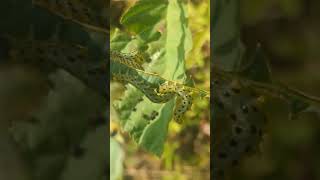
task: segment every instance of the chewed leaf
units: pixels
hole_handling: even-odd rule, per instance
[[[191,35],[187,27],[186,12],[185,5],[180,1],[169,1],[169,6],[167,1],[139,1],[124,14],[121,21],[129,30],[133,31],[137,34],[137,38],[127,43],[126,46],[122,46],[114,50],[121,51],[134,43],[138,44],[137,49],[142,46],[146,46],[140,42],[158,43],[160,48],[166,47],[158,51],[165,52],[165,56],[161,56],[154,58],[150,64],[145,67],[143,72],[137,70],[141,76],[144,76],[148,83],[142,83],[135,77],[127,78],[126,80],[136,84],[136,88],[130,87],[126,90],[125,97],[117,103],[121,120],[122,128],[130,134],[137,143],[143,148],[159,156],[162,154],[164,144],[167,134],[168,125],[173,116],[175,102],[173,96],[169,93],[160,94],[156,91],[159,86],[167,80],[181,80],[182,83],[185,78],[184,59],[186,53],[190,50],[191,44]],[[167,15],[171,17],[167,19],[167,33],[159,38],[159,34],[155,33],[155,25],[159,22],[166,11],[164,11],[168,6]],[[132,98],[136,94],[141,94],[142,91],[146,96],[139,98]],[[121,42],[113,39],[111,42],[116,44]],[[158,98],[161,98],[161,103],[156,103]],[[138,12],[146,12],[144,13],[134,14]],[[151,30],[150,33],[143,33]],[[118,47],[112,45],[110,47]],[[141,41],[136,40],[141,39]]]
[[[131,114],[133,112],[137,110],[136,107],[137,104],[143,101],[143,95],[142,93],[131,86],[128,85],[127,89],[124,94],[122,100],[115,101],[114,104],[115,109],[119,112],[120,118],[122,120],[121,122],[123,127],[125,127],[125,125]]]

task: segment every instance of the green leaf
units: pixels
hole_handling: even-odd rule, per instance
[[[116,180],[121,179],[123,172],[123,167],[124,153],[120,145],[114,138],[110,138],[110,180]]]
[[[122,32],[118,29],[117,28],[113,35],[110,41],[110,48],[116,50],[120,50],[125,48],[127,44],[131,41],[131,37],[127,34]]]
[[[128,132],[131,136],[139,145],[141,147],[159,156],[162,154],[165,140],[167,135],[168,127],[170,121],[172,117],[174,106],[174,101],[172,100],[164,104],[157,104],[153,103],[144,96],[141,100],[142,93],[131,86],[127,86],[127,90],[123,99],[115,103],[116,108],[120,114],[121,124],[124,130]],[[184,82],[186,78],[185,71],[185,57],[192,47],[192,41],[191,34],[188,28],[186,5],[181,0],[171,0],[168,5],[166,17],[166,32],[159,38],[153,38],[157,36],[144,36],[142,42],[149,42],[151,50],[147,52],[154,52],[156,51],[152,48],[159,47],[158,52],[165,52],[164,56],[159,56],[152,58],[152,62],[145,68],[145,71],[150,72],[155,72],[166,79]],[[145,29],[152,29],[156,23],[152,21],[141,21],[132,23],[145,23]],[[137,5],[139,8],[144,7],[144,2],[148,7],[151,3],[144,1],[140,1]],[[133,40],[126,45],[128,46],[135,43],[139,46],[144,46],[133,39]],[[155,112],[159,114],[152,120],[148,117]],[[164,1],[162,5],[167,5]],[[126,13],[123,17],[127,17]],[[158,41],[151,41],[156,39]]]
[[[120,23],[124,25],[127,29],[137,34],[148,29],[158,23],[161,19],[165,13],[165,12],[167,5],[167,1],[163,0],[139,0],[141,1],[137,1],[135,5],[130,8],[129,9],[122,17],[120,21]]]
[[[187,12],[186,8],[180,0],[174,0],[169,2],[168,10],[167,15],[167,37],[165,46],[166,52],[166,59],[167,63],[163,63],[167,66],[162,70],[165,70],[162,77],[175,80],[185,80],[186,76],[185,75],[185,57],[187,53],[191,50],[192,46],[192,38],[190,30],[188,28],[187,16]]]

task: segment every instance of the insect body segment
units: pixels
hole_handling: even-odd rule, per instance
[[[192,97],[191,95],[192,91],[191,91],[187,88],[186,88],[182,85],[175,82],[167,81],[166,82],[162,84],[159,88],[159,94],[175,93],[177,96],[176,105],[174,111],[174,120],[179,123],[183,122],[182,121],[183,114],[188,110],[189,110],[192,104]]]
[[[111,52],[111,60],[112,64],[111,69],[112,79],[120,81],[124,83],[130,83],[146,95],[151,102],[158,103],[165,103],[174,98],[177,97],[174,112],[174,118],[178,123],[182,123],[182,118],[185,112],[189,110],[192,104],[192,100],[194,95],[203,96],[203,92],[198,90],[194,88],[188,87],[180,83],[164,79],[158,75],[153,73],[149,73],[143,70],[142,66],[141,66],[144,61],[140,56],[136,56],[128,55],[117,52]],[[209,93],[204,93],[207,95]]]
[[[120,81],[124,83],[129,83],[134,86],[141,91],[147,96],[149,100],[155,103],[164,103],[168,101],[174,97],[170,94],[159,94],[155,91],[158,87],[157,81],[158,82],[164,82],[166,81],[157,76],[149,74],[145,74],[144,71],[138,70],[117,61],[112,62],[111,71],[112,79],[115,80]]]
[[[143,65],[144,61],[143,57],[139,53],[131,54],[121,53],[116,51],[112,51],[112,49],[110,53],[110,58],[114,61],[121,62],[119,63],[125,64],[133,68],[140,69],[138,70],[143,70],[142,63]]]
[[[44,72],[55,70],[61,68],[82,80],[85,84],[106,97],[108,97],[105,83],[108,79],[107,61],[95,60],[90,58],[88,48],[68,43],[60,42],[53,40],[46,40],[46,41],[30,39],[22,40],[18,40],[12,37],[3,37],[8,39],[11,48],[9,52],[10,59],[13,60],[28,64],[39,65],[46,70]],[[193,92],[189,88],[182,84],[166,80],[158,75],[153,73],[149,73],[143,70],[142,65],[144,59],[137,54],[133,55],[128,55],[116,52],[111,52],[111,61],[110,70],[112,79],[131,84],[141,91],[149,100],[155,103],[165,103],[174,98],[177,97],[177,101],[174,113],[174,119],[180,122],[183,114],[190,108],[192,101],[191,96]]]
[[[183,122],[182,121],[182,117],[185,112],[191,108],[192,102],[192,98],[186,91],[182,90],[180,90],[179,92],[178,90],[178,95],[176,104],[174,112],[174,119],[179,123]]]

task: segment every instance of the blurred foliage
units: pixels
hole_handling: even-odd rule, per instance
[[[81,80],[81,74],[73,74],[65,67],[50,67],[50,71],[39,64],[33,64],[28,61],[38,62],[36,54],[28,60],[21,56],[14,63],[11,58],[13,53],[18,47],[10,43],[6,37],[12,37],[22,40],[31,40],[26,49],[37,47],[38,40],[43,42],[50,41],[63,42],[82,46],[88,48],[93,59],[100,61],[107,41],[106,31],[101,32],[88,28],[87,24],[82,24],[84,10],[78,7],[89,7],[90,13],[102,13],[98,16],[105,18],[103,24],[109,24],[105,15],[108,10],[108,4],[103,1],[82,1],[69,0],[67,6],[63,3],[61,8],[51,10],[47,7],[34,4],[34,2],[41,2],[48,3],[48,1],[40,1],[23,0],[17,1],[6,0],[1,1],[0,12],[1,23],[0,28],[1,37],[0,46],[0,71],[1,75],[0,86],[0,105],[1,149],[7,149],[1,152],[0,161],[0,179],[22,180],[27,179],[37,180],[50,179],[78,180],[85,179],[106,179],[109,175],[107,171],[108,167],[108,157],[106,153],[107,141],[105,132],[107,127],[106,119],[108,109],[105,99],[95,92]],[[78,10],[78,16],[63,14],[70,11],[69,7]],[[50,66],[49,57],[43,59],[45,64]]]
[[[237,39],[241,36],[241,40],[245,46],[240,55],[235,58],[229,58],[225,55],[214,54],[214,65],[229,70],[226,66],[215,64],[219,58],[232,59],[241,63],[247,63],[255,50],[258,43],[260,44],[260,48],[265,52],[265,56],[261,56],[257,59],[261,62],[267,57],[272,70],[272,81],[277,80],[291,87],[302,90],[305,93],[320,97],[319,91],[320,77],[318,70],[320,66],[318,46],[319,38],[319,2],[314,0],[306,1],[299,0],[289,1],[284,0],[276,1],[258,1],[246,0],[240,2],[240,16],[232,16],[233,13],[224,8],[226,14],[224,24],[219,24],[219,22],[214,22],[215,28],[223,30],[225,35],[235,31],[228,26],[227,23],[242,25],[237,28],[242,27]],[[306,105],[297,108],[295,99],[287,99],[287,102],[277,98],[268,97],[268,101],[264,105],[263,109],[267,116],[268,123],[263,140],[260,144],[260,151],[242,160],[239,165],[228,172],[226,179],[241,179],[245,180],[270,179],[294,179],[298,180],[303,179],[319,179],[319,159],[317,153],[319,150],[318,140],[319,132],[319,106],[310,106],[305,110]],[[215,51],[218,52],[228,54],[228,50],[232,55],[232,50],[241,49],[233,39],[231,34],[230,38],[224,37],[221,44],[226,44],[225,48],[220,49],[224,51]],[[252,76],[253,72],[261,74],[257,67],[252,66],[256,68],[250,73],[246,73],[247,78],[256,80],[257,76]],[[213,43],[219,43],[215,37],[221,37],[218,33],[214,35]],[[304,110],[303,112],[290,117],[293,112],[300,112]],[[215,1],[216,5],[222,3],[228,1]],[[285,97],[290,95],[289,91],[283,94]],[[216,13],[223,14],[220,8]],[[240,22],[234,23],[234,19]],[[214,32],[222,32],[214,29]],[[226,42],[232,42],[231,45]],[[230,15],[231,19],[227,20]]]
[[[278,1],[266,1],[258,3],[255,1],[248,0],[241,3],[241,16],[243,40],[247,46],[251,46],[257,42],[260,42],[267,55],[270,60],[274,77],[290,86],[304,91],[309,94],[320,97],[320,73],[316,70],[320,68],[320,55],[318,50],[319,42],[320,25],[318,21],[320,15],[318,10],[320,6],[319,1],[314,0],[306,1],[299,0],[289,1],[284,0]],[[246,160],[234,175],[238,179],[244,179],[248,180],[259,179],[293,179],[298,180],[307,179],[314,180],[320,178],[319,164],[320,160],[318,156],[319,146],[318,140],[320,131],[319,120],[319,110],[303,113],[293,120],[287,118],[288,110],[283,102],[276,100],[265,106],[270,120],[267,130],[267,134],[261,145],[261,153],[254,156]]]
[[[175,51],[175,44],[179,42],[180,31],[177,27],[178,24],[189,27],[191,31],[193,47],[186,58],[186,72],[194,82],[187,82],[190,84],[194,83],[197,88],[204,89],[209,89],[210,83],[210,48],[209,44],[210,40],[209,31],[209,1],[189,2],[187,8],[188,14],[188,23],[182,22],[177,12],[182,11],[174,5],[174,1],[171,2],[170,9],[163,8],[160,12],[161,6],[157,6],[156,11],[147,11],[143,14],[143,1],[141,1],[140,6],[133,7],[142,14],[135,14],[133,10],[125,10],[132,6],[133,2],[112,1],[110,6],[115,8],[114,19],[111,19],[111,32],[115,34],[120,31],[115,31],[115,27],[121,29],[121,31],[129,33],[136,38],[130,40],[130,36],[126,36],[129,41],[121,43],[113,43],[112,48],[119,48],[124,49],[130,52],[130,48],[144,50],[150,55],[152,61],[165,61],[169,56],[171,61],[168,65],[167,69],[174,65]],[[195,99],[192,110],[187,112],[184,123],[180,125],[174,122],[168,123],[170,119],[162,119],[162,121],[168,124],[163,127],[163,131],[158,133],[157,137],[152,138],[149,144],[155,144],[164,145],[161,159],[157,158],[143,150],[138,148],[136,144],[131,141],[127,134],[121,132],[121,137],[116,137],[123,140],[122,146],[125,151],[125,164],[124,177],[136,179],[198,179],[202,178],[209,179],[210,174],[209,169],[210,143],[209,102],[205,99]],[[120,97],[123,98],[123,87],[114,82],[111,87],[111,103]],[[167,77],[171,78],[170,71],[164,71],[162,63],[158,63],[148,68],[148,71],[162,73]],[[118,123],[118,115],[111,107],[111,119],[112,123]],[[161,2],[161,1],[147,3],[150,8]],[[150,36],[159,31],[163,35],[160,37]],[[167,141],[160,142],[154,138],[164,137]],[[156,21],[152,21],[146,20],[151,17],[161,18]],[[143,27],[138,24],[145,21],[150,25]],[[122,19],[119,12],[126,12]],[[166,57],[163,57],[164,50],[167,51]],[[149,134],[156,133],[154,128]],[[142,29],[145,29],[148,33],[143,33]],[[164,27],[164,22],[170,23]],[[129,16],[135,17],[130,19]],[[130,23],[129,27],[126,23]],[[158,16],[159,13],[163,14]]]

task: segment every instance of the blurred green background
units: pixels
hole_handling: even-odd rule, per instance
[[[319,49],[320,41],[320,1],[316,0],[263,0],[259,1],[251,0],[242,0],[240,4],[241,22],[241,38],[245,45],[249,48],[255,47],[257,43],[261,43],[262,47],[270,61],[274,79],[311,95],[320,97],[320,53]],[[266,107],[267,116],[269,120],[267,130],[259,152],[243,161],[238,168],[236,168],[229,178],[240,180],[281,180],[285,179],[292,180],[313,180],[320,179],[320,123],[319,108],[316,112],[304,113],[292,121],[288,119],[288,108],[284,102],[274,98]]]

